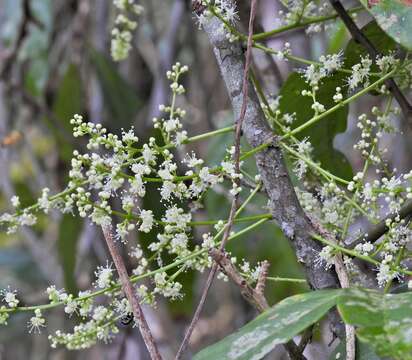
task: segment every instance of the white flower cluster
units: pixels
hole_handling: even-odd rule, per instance
[[[350,90],[354,90],[362,84],[363,84],[367,85],[368,83],[369,75],[372,63],[372,60],[367,56],[361,58],[361,62],[352,66],[352,73],[348,80],[348,85]]]
[[[295,172],[300,177],[310,168],[311,172],[318,180],[323,178],[322,186],[307,176],[296,191],[301,204],[305,211],[338,239],[348,240],[349,227],[359,219],[364,218],[373,224],[379,222],[383,218],[387,218],[386,223],[389,231],[374,243],[366,240],[358,244],[352,251],[360,257],[369,257],[373,263],[377,261],[377,272],[376,281],[378,285],[385,286],[394,279],[401,279],[406,269],[402,261],[412,240],[412,231],[404,220],[400,216],[401,207],[407,199],[412,199],[412,171],[405,174],[398,174],[397,169],[390,169],[384,160],[384,155],[387,150],[380,145],[380,140],[384,134],[392,133],[396,130],[390,120],[390,116],[394,111],[390,101],[383,111],[374,106],[370,111],[376,118],[372,120],[365,113],[359,116],[358,126],[361,130],[361,138],[354,147],[360,151],[365,161],[362,171],[357,172],[350,181],[341,179],[314,165],[307,141],[289,140],[296,150],[293,154],[296,166]],[[330,267],[333,262],[333,257],[337,251],[333,246],[327,244],[319,254],[319,265]],[[357,270],[347,258],[345,263],[350,271]],[[375,178],[369,181],[370,176]]]
[[[12,291],[9,289],[1,292],[1,293],[3,297],[3,301],[6,303],[9,308],[16,308],[18,305],[20,301],[17,299],[16,295],[16,291]]]
[[[239,21],[239,19],[236,7],[235,1],[231,0],[217,0],[213,2],[216,9],[224,18],[228,23],[235,24],[238,19]]]
[[[291,0],[287,1],[283,1],[283,5],[285,5],[288,10],[280,10],[278,13],[279,17],[277,20],[278,24],[289,25],[300,23],[302,19],[307,18],[311,18],[326,15],[331,12],[331,8],[330,4],[326,1],[321,1],[317,2],[302,0]],[[319,32],[322,28],[322,24],[314,24],[314,26],[307,29],[307,33]]]
[[[167,78],[171,81],[172,99],[170,106],[160,105],[158,109],[167,115],[161,119],[153,118],[154,128],[160,129],[163,137],[166,143],[172,142],[174,145],[178,146],[184,143],[187,138],[187,133],[185,130],[181,130],[183,126],[181,120],[187,115],[185,110],[175,106],[177,96],[184,94],[185,90],[183,85],[179,84],[179,77],[188,71],[188,66],[182,66],[179,62],[172,66],[172,70],[167,72]],[[154,155],[147,146],[145,149],[146,162],[150,163],[150,162],[155,160]],[[165,172],[163,178],[167,177],[169,175]],[[167,151],[165,153],[167,156]]]
[[[298,153],[304,157],[309,158],[311,157],[311,153],[313,149],[312,145],[311,144],[308,139],[309,138],[305,138],[295,144],[296,150]],[[303,158],[299,158],[295,161],[293,170],[299,179],[302,179],[306,173],[308,168],[307,162],[302,159]]]
[[[120,61],[126,59],[131,49],[132,33],[138,25],[136,21],[132,20],[127,16],[130,14],[138,17],[143,11],[143,6],[136,4],[134,0],[114,0],[114,5],[121,13],[117,15],[115,22],[115,26],[112,31],[111,50],[112,58],[116,61]]]
[[[321,64],[311,64],[303,71],[303,75],[308,84],[309,84],[313,87],[316,87],[322,79],[326,77],[342,67],[343,63],[342,57],[342,53],[338,53],[336,54],[322,55],[319,60]]]
[[[58,209],[65,213],[77,210],[80,216],[90,218],[92,222],[98,225],[111,225],[113,210],[110,204],[112,197],[120,195],[122,212],[114,211],[124,220],[116,225],[116,238],[125,242],[129,233],[136,229],[147,234],[156,226],[164,226],[164,232],[159,231],[158,237],[159,243],[152,243],[152,250],[169,250],[173,255],[187,255],[188,236],[186,232],[191,218],[191,214],[173,204],[174,201],[197,201],[205,191],[228,178],[232,181],[232,194],[237,193],[242,189],[236,185],[236,181],[242,174],[236,174],[234,164],[230,157],[234,153],[232,148],[220,167],[213,169],[203,165],[203,161],[192,154],[186,156],[184,162],[188,169],[184,174],[178,175],[178,165],[174,160],[174,155],[169,149],[179,146],[187,140],[187,133],[182,128],[181,120],[185,114],[184,110],[175,106],[177,96],[184,93],[184,88],[179,82],[179,78],[188,68],[177,63],[167,75],[172,83],[172,106],[160,106],[167,116],[160,119],[154,119],[154,127],[160,131],[163,144],[158,144],[153,137],[141,147],[137,147],[138,140],[133,131],[123,132],[120,136],[110,133],[99,124],[85,123],[80,115],[75,115],[71,122],[74,126],[73,133],[75,137],[86,136],[90,137],[87,147],[90,152],[83,154],[75,150],[69,175],[70,179],[67,189],[59,195],[49,196],[49,189],[44,189],[40,198],[34,206],[22,210],[18,208],[16,214],[3,214],[0,218],[0,223],[7,226],[9,232],[14,232],[20,225],[34,225],[36,221],[36,213],[40,211],[46,213],[52,208]],[[146,195],[146,185],[151,182],[159,185],[159,192],[166,209],[164,219],[155,219],[152,210],[140,209],[141,199]]]
[[[34,316],[30,318],[30,319],[28,323],[29,333],[35,332],[33,333],[39,333],[41,332],[41,328],[46,326],[45,324],[46,322],[42,315],[41,311],[40,309],[36,309],[34,312]]]
[[[384,133],[388,134],[393,133],[396,131],[390,120],[391,110],[381,111],[376,107],[372,107],[372,114],[376,116],[376,120],[370,120],[366,114],[359,115],[357,126],[361,131],[361,139],[354,145],[354,149],[359,150],[363,156],[375,165],[381,165],[383,157],[387,150],[386,148],[382,149],[377,145],[380,138],[381,139]]]
[[[129,233],[136,231],[148,234],[156,230],[156,235],[146,250],[153,253],[146,257],[140,244],[133,246],[129,254],[134,267],[132,281],[148,277],[148,285],[140,284],[135,288],[141,302],[154,305],[156,297],[160,295],[172,300],[183,297],[182,286],[176,279],[179,274],[190,269],[202,271],[213,263],[206,250],[218,245],[219,236],[207,233],[202,236],[203,242],[196,245],[193,240],[193,213],[199,207],[189,206],[203,198],[205,192],[227,180],[231,186],[230,193],[236,196],[242,189],[236,183],[243,176],[237,172],[233,159],[234,147],[229,148],[226,155],[218,167],[209,167],[193,152],[183,155],[182,166],[175,161],[172,149],[183,146],[189,139],[181,123],[186,111],[176,106],[178,98],[185,91],[179,79],[189,69],[177,63],[167,75],[171,83],[172,98],[170,106],[160,105],[164,116],[153,121],[154,127],[159,133],[158,140],[151,138],[144,144],[140,144],[133,128],[118,135],[109,132],[101,125],[83,121],[82,115],[75,115],[71,121],[74,137],[88,137],[86,152],[74,151],[69,174],[69,182],[67,188],[59,194],[51,195],[49,189],[45,188],[35,205],[22,209],[17,195],[11,200],[16,214],[2,214],[0,222],[10,232],[16,231],[19,226],[35,224],[39,215],[55,210],[89,219],[97,226],[112,226],[114,216],[120,219],[114,228],[116,239],[124,243],[128,241]],[[117,324],[120,318],[130,313],[127,301],[122,293],[113,266],[109,263],[96,268],[94,290],[83,291],[75,295],[51,285],[46,289],[51,306],[63,306],[65,314],[69,317],[76,315],[82,319],[69,334],[58,330],[49,337],[53,347],[63,345],[70,349],[81,349],[91,346],[99,340],[107,342],[118,332]],[[19,302],[15,291],[5,290],[2,294],[5,305],[0,306],[0,323],[6,325],[10,312],[19,310]],[[149,191],[158,191],[162,201],[156,209],[163,213],[156,218],[152,209],[143,209],[142,205],[150,184],[156,185]],[[38,333],[46,324],[40,308],[28,321],[29,332]],[[179,264],[178,270],[173,274],[163,271],[163,259],[173,257]],[[225,223],[220,221],[215,224],[216,231],[221,234]],[[96,300],[97,295],[108,294],[106,304]],[[148,276],[149,264],[156,266],[156,261],[158,269]],[[258,269],[248,271],[248,276],[255,279]],[[114,208],[114,198],[120,199],[118,209]]]
[[[201,0],[200,5],[206,8],[200,13],[202,14],[197,15],[199,27],[203,26],[207,20],[209,18],[215,14],[220,17],[223,21],[221,31],[226,34],[229,41],[233,42],[239,39],[237,35],[233,33],[229,27],[236,24],[239,19],[238,13],[236,8],[236,4],[234,0],[217,0],[213,1],[209,0]]]

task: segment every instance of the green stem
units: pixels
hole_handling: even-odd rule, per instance
[[[401,248],[395,261],[394,266],[397,267],[399,266],[401,261],[403,257],[404,251],[404,247],[401,247]],[[390,289],[391,285],[393,281],[393,278],[391,278],[386,284],[384,290],[385,295]]]
[[[260,33],[253,35],[253,40],[258,41],[264,40],[287,31],[298,29],[305,27],[309,25],[335,19],[339,17],[337,13],[329,15],[307,18],[306,20],[296,23],[287,25],[268,31]],[[364,10],[364,6],[359,6],[346,11],[349,13],[356,13]]]
[[[305,162],[311,167],[327,177],[329,181],[330,180],[332,179],[334,180],[345,185],[349,185],[349,181],[348,181],[333,174],[324,169],[310,159],[303,156],[293,149],[284,143],[281,142],[280,145],[291,154]]]
[[[382,263],[368,256],[360,254],[353,250],[347,249],[341,246],[331,242],[316,234],[312,234],[311,236],[315,239],[322,243],[331,247],[336,250],[348,255],[352,257],[355,257],[362,260],[370,263],[374,265],[378,266]],[[412,271],[402,269],[398,267],[394,269],[393,268],[390,270],[394,270],[397,272],[408,275],[412,275]]]
[[[140,275],[130,276],[130,282],[135,283],[138,281],[154,275],[174,268],[207,252],[209,249],[202,248],[185,257],[177,260],[172,263],[158,269]],[[54,303],[39,305],[21,307],[0,309],[0,313],[9,313],[33,311],[37,309],[44,310],[48,310],[65,304],[62,301]],[[72,299],[79,302],[101,295],[119,290],[121,287],[120,283],[119,283],[107,288],[99,290],[83,296]],[[233,240],[253,230],[270,219],[264,218],[232,235],[228,239],[229,241]]]
[[[266,279],[271,281],[280,282],[290,282],[301,283],[305,283],[308,282],[304,279],[293,278],[281,277],[267,277]]]
[[[240,223],[253,221],[263,219],[272,219],[272,215],[269,213],[262,213],[264,214],[252,215],[234,219],[234,223]],[[187,223],[188,226],[192,226],[215,225],[221,221],[226,224],[227,220],[205,220],[201,221],[192,221]],[[124,219],[130,219],[138,221],[141,218],[137,214],[133,213],[125,213],[120,211],[112,210],[111,214],[118,216]],[[163,221],[159,220],[155,220],[155,223],[162,225],[166,225],[167,223]],[[93,206],[102,210],[105,210],[95,203],[89,202]]]
[[[194,142],[203,140],[215,136],[235,131],[234,130],[234,126],[229,126],[224,128],[223,128],[191,137],[190,137],[183,142],[183,144],[189,144]],[[68,188],[59,193],[53,195],[48,198],[49,201],[52,202],[72,193],[80,186],[86,185],[90,181],[86,180],[81,182],[80,182],[71,188]],[[40,204],[36,203],[32,205],[25,208],[26,211],[31,212],[37,211],[39,209],[39,205]],[[173,148],[176,146],[173,144],[169,144],[160,148],[163,150]],[[154,178],[144,178],[150,182],[160,182],[162,179]],[[182,176],[180,177],[175,178],[183,181],[192,177]],[[16,211],[16,215],[21,215],[22,211]],[[126,174],[123,175],[127,176]]]
[[[320,120],[329,115],[343,106],[355,100],[365,94],[379,85],[392,76],[398,69],[397,67],[370,85],[359,91],[357,93],[346,99],[322,113],[318,115],[313,117],[309,120],[300,126],[292,130],[283,136],[280,140],[283,140],[304,130],[316,123]]]

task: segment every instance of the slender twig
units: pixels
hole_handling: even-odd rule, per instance
[[[239,288],[242,295],[257,311],[261,313],[270,308],[264,294],[265,283],[268,272],[269,263],[267,261],[262,264],[262,267],[257,284],[254,289],[238,271],[228,256],[224,251],[212,248],[209,252],[209,254],[225,275]],[[307,359],[302,355],[304,348],[297,346],[292,340],[284,344],[283,344],[291,359],[294,360],[303,360]]]
[[[126,267],[122,258],[116,247],[114,240],[111,225],[107,226],[102,226],[103,233],[112,258],[119,276],[123,292],[124,292],[131,306],[134,318],[137,323],[143,339],[152,360],[162,360],[161,356],[158,350],[154,339],[141,308],[135,289],[133,287],[127,272]]]
[[[246,113],[248,94],[248,88],[249,82],[248,78],[251,59],[251,50],[253,42],[253,26],[256,10],[257,0],[252,0],[250,14],[246,55],[246,62],[244,70],[242,91],[243,95],[242,105],[239,118],[236,123],[235,140],[235,151],[234,155],[235,167],[235,172],[240,175],[240,141],[242,130],[242,126]],[[186,332],[180,347],[176,355],[175,360],[180,359],[187,346],[193,331],[197,323],[204,305],[206,298],[217,271],[217,263],[214,262],[202,292],[201,298],[195,312],[191,322]],[[231,206],[228,221],[225,227],[225,231],[221,242],[220,249],[223,250],[228,239],[232,228],[236,212],[238,195],[236,194],[233,199]],[[239,185],[239,179],[235,179],[237,185]]]
[[[306,329],[302,335],[302,336],[298,345],[298,349],[302,354],[304,350],[308,344],[312,341],[313,335],[314,325],[311,325],[310,327]]]
[[[268,275],[269,266],[270,266],[269,262],[265,260],[261,264],[261,269],[257,280],[256,289],[255,289],[257,293],[263,296],[264,296],[265,286],[266,286],[266,282]]]
[[[194,314],[191,322],[186,332],[183,340],[175,357],[175,360],[179,360],[186,349],[191,336],[198,321],[206,299],[207,295],[212,283],[217,270],[217,265],[216,267],[214,263],[209,274],[200,299]]]
[[[145,273],[140,275],[134,275],[130,277],[131,284],[133,284],[140,280],[146,279],[159,273],[173,269],[185,263],[189,260],[194,260],[196,259],[207,251],[208,249],[202,248],[167,265]],[[32,312],[37,309],[42,310],[48,310],[65,305],[64,300],[50,303],[37,305],[22,306],[13,308],[0,308],[0,314],[5,313]],[[100,295],[109,294],[120,289],[122,284],[120,282],[116,282],[115,284],[96,291],[90,291],[88,294],[72,298],[74,300],[80,302],[94,298]],[[264,218],[255,223],[231,235],[228,240],[234,240],[254,230],[258,227],[267,222],[270,219]],[[281,281],[285,280],[290,281],[296,281],[295,279],[281,278],[268,278],[268,280],[272,280]]]
[[[293,30],[297,30],[312,24],[323,22],[336,19],[339,15],[335,13],[335,14],[313,17],[307,18],[302,21],[290,24],[268,31],[256,34],[253,36],[253,40],[259,41],[274,37],[287,31]],[[348,13],[356,13],[365,10],[363,6],[359,6],[348,10]]]
[[[263,292],[261,292],[257,289],[258,288],[254,289],[237,270],[226,253],[218,249],[213,248],[208,252],[211,257],[219,267],[222,272],[237,286],[240,288],[242,296],[255,308],[260,312],[267,310],[269,306]]]
[[[38,21],[36,17],[33,16],[30,6],[30,0],[24,0],[22,4],[22,19],[19,26],[14,44],[11,50],[8,51],[3,57],[3,59],[0,59],[3,64],[3,67],[0,71],[0,79],[3,79],[9,76],[10,71],[12,67],[15,62],[21,47],[28,32],[30,22],[36,24],[39,28],[43,28],[43,24]]]
[[[354,40],[363,46],[369,54],[374,62],[375,62],[380,53],[369,39],[365,35],[359,28],[343,6],[339,0],[329,0],[331,4],[335,10],[339,15],[346,27],[351,34]],[[393,78],[385,80],[385,84],[388,88],[397,101],[403,113],[405,118],[409,123],[409,125],[412,125],[412,106],[404,95],[399,88]]]

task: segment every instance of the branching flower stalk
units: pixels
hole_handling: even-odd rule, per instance
[[[49,338],[53,347],[64,346],[70,349],[82,349],[92,346],[98,341],[109,342],[119,331],[118,320],[133,313],[153,357],[160,358],[140,308],[143,303],[154,307],[159,296],[175,302],[185,295],[179,276],[189,270],[201,272],[210,269],[208,285],[212,282],[217,266],[209,254],[223,249],[227,242],[251,233],[269,220],[274,220],[295,248],[298,260],[304,264],[310,284],[316,288],[356,285],[361,272],[353,259],[368,265],[374,272],[373,285],[389,292],[395,283],[405,281],[412,273],[408,261],[411,255],[408,249],[412,236],[409,222],[412,212],[412,171],[401,173],[386,164],[382,138],[398,131],[392,118],[400,113],[384,83],[393,77],[402,89],[410,87],[412,82],[411,61],[398,59],[395,54],[363,58],[351,68],[344,68],[342,54],[324,55],[317,61],[294,56],[288,44],[281,50],[270,49],[258,41],[291,29],[309,26],[311,31],[320,30],[316,26],[337,18],[325,7],[314,8],[311,1],[295,1],[283,17],[284,27],[253,36],[253,3],[248,36],[236,30],[237,11],[234,3],[228,0],[202,1],[205,10],[197,14],[199,23],[208,34],[228,89],[237,123],[233,126],[190,137],[184,129],[186,111],[179,107],[179,98],[186,94],[180,79],[189,69],[177,62],[167,74],[172,94],[170,104],[159,105],[161,116],[152,120],[157,135],[142,145],[133,130],[122,130],[121,134],[109,133],[102,125],[86,122],[81,115],[73,115],[73,137],[88,137],[86,149],[74,151],[67,188],[52,196],[49,189],[44,189],[35,204],[23,208],[17,195],[10,200],[14,211],[0,215],[0,223],[7,233],[17,232],[20,226],[34,226],[54,209],[88,219],[95,225],[103,228],[119,278],[110,262],[95,269],[96,281],[86,290],[73,295],[51,284],[46,291],[49,303],[21,307],[22,295],[11,286],[1,291],[0,324],[7,325],[14,313],[29,312],[28,331],[35,334],[47,327],[46,311],[59,307],[69,316],[78,315],[72,332],[55,331]],[[302,133],[372,91],[387,99],[386,104],[373,107],[370,112],[358,114],[357,125],[360,134],[354,145],[362,160],[361,170],[347,178],[336,174],[314,156],[311,138],[303,138]],[[268,97],[255,77],[249,85],[251,46],[277,57],[279,61],[297,61],[303,68],[298,69],[308,88],[297,95],[309,99],[313,114],[297,127],[295,114],[285,113],[279,105],[279,99]],[[218,164],[209,165],[194,152],[188,152],[184,145],[235,132],[235,141]],[[197,220],[196,215],[208,191],[213,191],[223,185],[231,196],[231,210],[227,219]],[[323,104],[319,94],[323,81],[336,72],[341,73],[343,83],[331,97],[333,107]],[[259,282],[266,268],[264,263],[250,264],[244,259],[240,275],[250,286]],[[254,202],[256,194],[263,189],[268,197],[268,209],[240,217],[246,205]],[[153,209],[142,207],[150,183],[160,196],[159,215],[155,216]],[[131,244],[130,261],[133,265],[129,275],[116,249],[125,243]],[[258,172],[249,174],[242,162],[256,156]],[[132,237],[137,233],[149,234],[151,241],[146,248]],[[197,242],[192,228],[206,225],[210,227]],[[172,153],[176,148],[183,152],[184,171]],[[252,148],[243,148],[240,144],[241,128]],[[304,280],[265,276],[266,280],[300,282]],[[124,43],[114,57],[123,57],[130,49]],[[119,11],[125,11],[132,2],[116,1]],[[246,194],[242,181],[245,175],[252,192]],[[370,226],[354,231],[355,225],[367,220]],[[348,276],[339,282],[333,269]],[[247,40],[248,44],[245,58],[240,42]],[[290,182],[289,172],[296,174],[296,182]],[[190,336],[190,330],[178,356],[182,353]],[[123,19],[119,26],[134,27]],[[371,72],[373,61],[378,70]],[[287,169],[284,156],[291,166]],[[206,299],[207,287],[201,298]],[[344,87],[351,91],[347,97]]]

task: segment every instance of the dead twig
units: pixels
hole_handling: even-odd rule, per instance
[[[28,32],[29,26],[31,22],[40,28],[43,28],[43,23],[39,22],[37,18],[33,16],[30,6],[30,0],[24,0],[22,4],[22,19],[19,26],[14,44],[11,50],[6,51],[5,54],[2,54],[2,59],[3,67],[0,71],[0,79],[6,79],[9,75],[11,69],[16,60],[20,49],[23,43]]]
[[[264,294],[269,267],[270,266],[269,262],[265,260],[261,264],[261,270],[259,274],[256,286],[256,292],[261,295],[264,296]]]
[[[257,311],[261,313],[270,308],[264,294],[265,283],[268,273],[269,263],[266,261],[263,262],[260,274],[255,288],[248,284],[246,280],[238,271],[227,255],[221,250],[213,248],[209,250],[209,254],[215,262],[215,263],[219,265],[221,271],[239,288],[242,295]],[[303,360],[307,359],[303,355],[304,348],[296,345],[293,340],[283,344],[291,359],[296,360]]]
[[[260,312],[266,311],[269,307],[268,303],[262,292],[255,289],[250,285],[238,271],[226,254],[221,250],[213,248],[209,250],[209,254],[215,262],[219,265],[220,269],[235,285],[239,287],[242,295],[250,304]],[[261,291],[262,286],[258,287]],[[263,282],[263,275],[261,279]],[[265,270],[266,274],[268,272]]]
[[[162,360],[161,356],[158,350],[154,339],[146,320],[142,310],[135,290],[129,278],[126,267],[122,258],[116,247],[114,240],[111,226],[102,226],[103,233],[112,258],[118,273],[123,292],[124,292],[131,306],[134,318],[138,326],[148,351],[152,360]]]
[[[251,50],[253,42],[253,25],[256,13],[257,0],[252,0],[249,22],[249,30],[246,53],[246,62],[243,74],[243,83],[242,87],[243,99],[242,106],[239,117],[236,122],[235,143],[235,151],[234,155],[235,169],[236,173],[240,175],[240,141],[242,130],[242,125],[246,114],[248,95],[249,77],[249,70],[251,62]],[[201,298],[191,322],[176,356],[175,360],[180,359],[187,346],[193,331],[199,318],[205,302],[208,293],[216,273],[217,269],[217,264],[213,263],[211,270],[204,288],[202,292]],[[238,195],[235,195],[232,202],[230,212],[221,243],[220,249],[223,250],[228,239],[232,228],[236,212]],[[236,179],[237,185],[239,185],[239,179]],[[195,7],[197,3],[196,0],[193,5]]]

